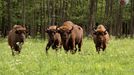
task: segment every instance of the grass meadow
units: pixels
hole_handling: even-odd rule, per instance
[[[124,38],[126,39],[111,39],[107,48],[105,52],[101,52],[99,55],[95,50],[94,44],[92,40],[93,39],[87,39],[85,38],[83,43],[82,50],[80,53],[73,54],[67,53],[69,54],[65,54],[64,49],[62,49],[57,52],[56,52],[50,48],[48,52],[50,54],[46,55],[45,51],[45,47],[47,43],[47,39],[46,41],[37,39],[26,39],[25,44],[24,44],[20,55],[13,56],[12,57],[10,48],[7,43],[7,39],[0,38],[0,75],[134,75],[134,39]]]

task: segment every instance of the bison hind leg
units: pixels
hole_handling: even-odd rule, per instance
[[[48,55],[48,50],[52,44],[52,41],[49,41],[46,47],[46,52]]]
[[[75,54],[77,52],[74,50],[70,50],[71,54]]]
[[[11,46],[12,57],[13,56],[15,56],[14,51],[14,47]]]
[[[70,49],[65,49],[65,53],[67,54],[69,50]]]
[[[104,51],[105,51],[105,48],[101,49]]]
[[[18,54],[20,54],[21,50],[21,49],[18,45],[17,47],[16,45],[15,50],[17,53]]]
[[[105,51],[106,47],[106,44],[103,44],[103,46],[102,50]]]
[[[17,54],[20,54],[20,50],[22,50],[18,47],[20,46],[16,46],[11,48],[12,54],[12,56],[16,56],[15,55],[17,51]]]
[[[96,51],[97,51],[99,55],[100,52],[100,47],[96,47]]]
[[[76,52],[77,51],[77,47],[76,46],[74,51]]]
[[[58,48],[54,43],[52,46],[52,49],[57,49]]]
[[[12,48],[12,56],[15,56],[14,51]]]
[[[78,45],[79,50],[78,50],[80,53],[81,49],[82,43],[81,41]]]

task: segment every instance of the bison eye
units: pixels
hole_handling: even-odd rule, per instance
[[[48,33],[51,31],[47,30],[44,32]]]
[[[97,32],[92,33],[95,35],[97,35]]]
[[[67,33],[70,34],[72,30],[68,30]]]
[[[18,30],[15,31],[16,34],[20,34],[22,32]]]
[[[50,33],[54,34],[57,32],[53,31]]]
[[[61,34],[65,33],[61,30],[56,31]]]
[[[104,34],[105,35],[108,33],[105,31]]]

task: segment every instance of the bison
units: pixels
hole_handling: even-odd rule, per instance
[[[57,28],[57,31],[60,33],[63,45],[63,47],[67,53],[69,50],[73,53],[77,51],[77,47],[75,46],[78,45],[79,50],[78,51],[81,51],[82,42],[83,40],[83,29],[79,26],[75,24],[70,21],[67,21],[63,23],[63,25]]]
[[[54,26],[51,26],[46,29],[46,33],[47,33],[49,37],[48,42],[46,46],[46,53],[48,53],[48,49],[49,49],[51,45],[54,50],[55,48],[57,52],[58,48],[61,48],[62,46],[61,38],[60,34],[56,31],[57,26],[53,25]]]
[[[25,38],[26,28],[24,26],[18,25],[14,25],[12,29],[9,31],[8,38],[8,43],[12,51],[12,54],[14,57],[15,53],[14,55],[15,51],[19,53],[17,54],[20,54],[22,46],[24,43]]]
[[[103,25],[99,25],[98,25],[96,30],[95,28],[93,35],[93,39],[95,44],[96,50],[98,53],[99,54],[101,48],[103,51],[106,49],[108,41],[109,41],[109,35],[106,29]]]

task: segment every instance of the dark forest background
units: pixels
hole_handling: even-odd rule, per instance
[[[6,37],[9,31],[12,27],[13,25],[17,24],[24,25],[26,26],[28,30],[28,34],[33,38],[37,37],[41,38],[45,38],[46,34],[45,33],[46,26],[47,27],[51,25],[56,25],[61,26],[64,21],[69,20],[83,27],[83,28],[85,32],[85,36],[91,35],[90,34],[91,32],[93,27],[97,26],[99,24],[104,24],[107,28],[110,34],[110,35],[118,37],[134,37],[134,0],[129,0],[129,3],[125,5],[121,5],[120,2],[125,0],[0,0],[0,37]]]

